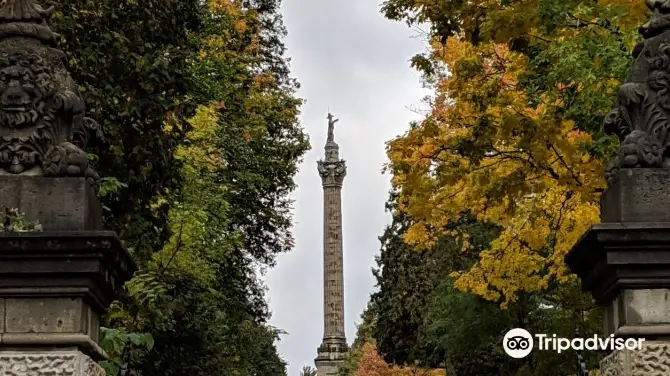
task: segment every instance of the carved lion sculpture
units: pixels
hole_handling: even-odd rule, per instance
[[[90,165],[83,147],[92,131],[100,133],[97,123],[85,116],[85,106],[76,84],[67,71],[65,54],[55,47],[59,36],[50,30],[46,21],[53,13],[53,8],[45,10],[31,0],[17,0],[10,2],[0,2],[0,174],[17,174],[59,177],[86,177],[95,183],[99,178]]]
[[[621,142],[620,150],[608,167],[606,177],[610,184],[615,181],[619,168],[631,168],[670,167],[670,1],[648,0],[646,5],[654,12],[649,22],[639,29],[645,39],[634,48],[633,55],[636,59],[626,80],[617,93],[618,106],[607,115],[604,122],[604,128],[607,133],[617,135]]]

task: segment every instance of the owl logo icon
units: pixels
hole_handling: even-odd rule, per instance
[[[513,358],[520,359],[529,355],[533,348],[533,339],[531,334],[523,328],[514,328],[507,332],[503,339],[503,348],[506,354]]]

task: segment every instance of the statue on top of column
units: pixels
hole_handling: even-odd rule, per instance
[[[328,121],[328,128],[327,143],[334,143],[334,126],[337,121],[339,121],[339,119],[335,119],[333,115],[329,112],[327,117]]]

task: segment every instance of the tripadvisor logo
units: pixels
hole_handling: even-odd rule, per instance
[[[503,349],[509,356],[517,359],[526,357],[533,349],[536,341],[538,350],[550,350],[559,353],[568,350],[592,350],[597,351],[602,350],[607,351],[627,349],[632,350],[638,350],[642,348],[642,344],[646,339],[624,338],[614,338],[614,335],[604,338],[600,338],[596,335],[588,338],[575,338],[571,339],[558,337],[554,334],[550,336],[546,334],[535,334],[535,340],[529,332],[521,328],[516,328],[507,332],[503,339]]]
[[[514,328],[506,333],[503,340],[503,346],[504,350],[509,356],[517,359],[527,357],[533,349],[533,338],[529,332],[521,328]]]

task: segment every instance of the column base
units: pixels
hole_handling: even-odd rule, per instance
[[[315,363],[317,370],[317,376],[337,376],[340,368],[344,361],[349,348],[346,342],[345,338],[325,338],[319,348],[317,349],[318,353]]]
[[[75,350],[27,351],[0,351],[0,375],[25,376],[41,375],[60,376],[105,376],[105,372],[103,368],[82,352]]]
[[[645,341],[641,350],[631,350],[627,349],[615,350],[600,362],[601,376],[663,376],[670,375],[670,341]]]

